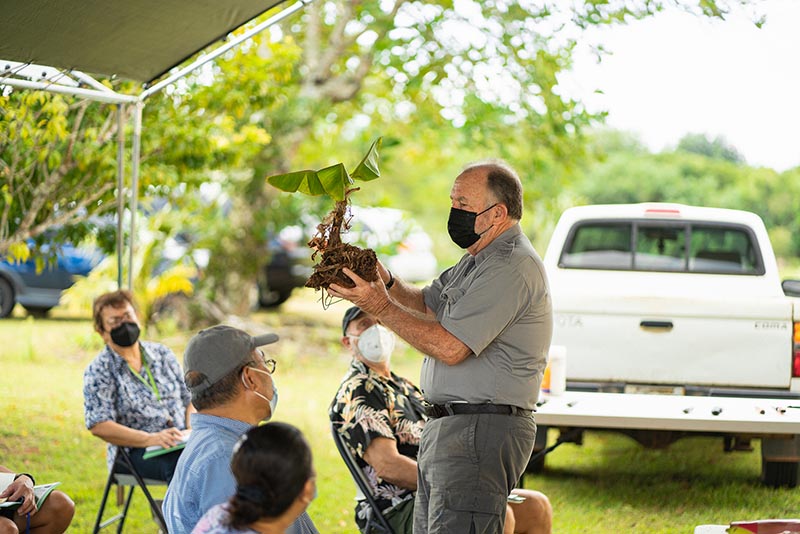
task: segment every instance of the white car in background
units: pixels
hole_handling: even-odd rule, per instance
[[[381,207],[364,208],[351,205],[352,218],[350,222],[351,230],[342,236],[344,241],[361,247],[375,250],[379,258],[392,273],[405,281],[414,282],[426,282],[432,280],[438,273],[437,261],[433,251],[433,242],[429,235],[406,212],[397,209]]]
[[[343,241],[360,247],[373,249],[382,263],[396,276],[408,282],[429,282],[438,274],[437,260],[433,252],[433,240],[405,211],[391,208],[350,206],[350,229],[342,235]],[[263,307],[277,306],[289,298],[293,288],[303,286],[312,272],[311,250],[306,246],[316,229],[314,222],[301,225],[285,226],[269,244],[269,263],[260,271],[258,280],[259,302]]]

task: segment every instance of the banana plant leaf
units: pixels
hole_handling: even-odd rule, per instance
[[[283,174],[271,176],[267,178],[268,183],[285,192],[300,192],[312,196],[327,195],[336,201],[344,200],[346,189],[353,184],[355,180],[370,181],[380,177],[378,148],[383,137],[379,137],[373,143],[365,156],[352,173],[348,174],[343,164],[339,163],[316,171],[312,170],[304,170]]]

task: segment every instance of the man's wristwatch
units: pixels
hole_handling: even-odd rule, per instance
[[[390,278],[389,280],[386,284],[385,282],[385,287],[388,291],[394,285],[395,281],[395,280],[391,271],[387,270],[388,274],[389,272]]]

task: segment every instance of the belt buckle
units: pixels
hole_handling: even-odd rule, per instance
[[[432,418],[439,418],[445,415],[444,411],[441,405],[426,403],[425,410],[426,415]]]

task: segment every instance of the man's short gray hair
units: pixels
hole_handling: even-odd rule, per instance
[[[523,197],[521,180],[513,168],[504,161],[492,159],[473,163],[467,166],[463,172],[480,171],[486,172],[488,189],[498,202],[505,205],[510,218],[518,221],[522,218],[523,204]]]

